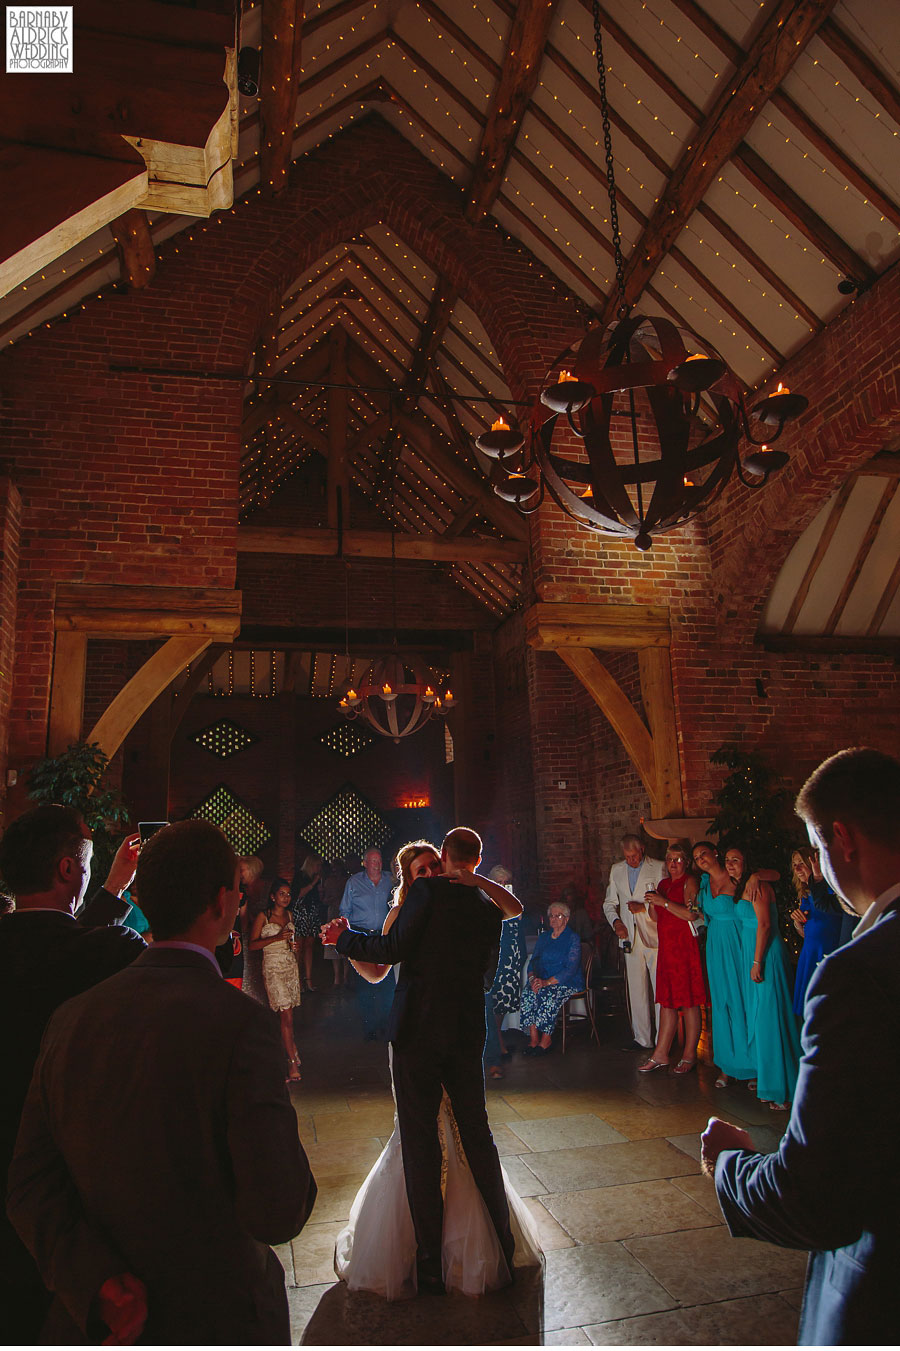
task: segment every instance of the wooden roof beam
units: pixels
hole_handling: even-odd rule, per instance
[[[829,19],[819,31],[819,36],[839,58],[864,88],[873,96],[894,122],[900,125],[900,91],[856,45],[834,19]]]
[[[806,44],[828,16],[837,0],[779,0],[732,77],[725,85],[708,116],[703,121],[682,154],[640,240],[634,246],[625,271],[625,291],[627,302],[634,305],[725,163],[733,156],[759,113],[796,62]],[[611,322],[620,303],[618,295],[612,290],[603,307],[600,322]]]
[[[156,268],[156,259],[146,211],[133,209],[111,222],[110,229],[117,247],[122,277],[133,290],[142,289],[152,281]]]
[[[397,559],[480,564],[525,562],[529,548],[525,541],[473,538],[461,539],[439,535],[394,533],[394,547]],[[336,529],[304,529],[272,527],[238,526],[238,553],[338,557],[339,536]],[[345,530],[340,541],[344,557],[388,558],[392,557],[391,536],[388,531]]]
[[[829,226],[811,209],[806,201],[772,170],[757,152],[744,142],[734,157],[734,163],[743,175],[761,192],[773,206],[804,234],[839,271],[860,283],[870,284],[876,278],[873,269]]]
[[[558,0],[519,0],[510,26],[501,74],[493,94],[469,190],[466,218],[477,224],[490,210],[498,195],[523,117],[537,85],[543,53]]]
[[[304,16],[304,0],[263,0],[260,87],[260,182],[265,191],[275,195],[286,186],[291,162],[298,80],[300,70],[302,29]]]
[[[875,182],[860,170],[857,166],[803,111],[793,100],[781,91],[775,91],[771,98],[772,105],[785,116],[794,127],[838,172],[849,183],[889,221],[896,226],[900,225],[900,206],[883,192]]]
[[[831,543],[856,482],[855,476],[851,475],[844,483],[833,500],[821,534],[792,601],[782,627],[782,632],[786,634],[791,633],[807,598],[811,585]]]
[[[517,510],[497,498],[482,475],[462,462],[459,457],[442,444],[438,430],[430,423],[401,411],[397,417],[400,429],[428,463],[461,498],[477,501],[479,511],[504,534],[520,540],[527,538],[527,525]],[[372,359],[355,344],[348,345],[348,368],[351,378],[365,384],[372,384],[385,377]]]

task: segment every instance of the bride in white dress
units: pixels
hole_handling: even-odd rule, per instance
[[[393,1133],[352,1203],[348,1225],[337,1237],[334,1262],[335,1273],[352,1290],[367,1290],[392,1301],[416,1295],[416,1240],[407,1198],[399,1128],[395,1111]],[[442,1153],[441,1181],[444,1204],[442,1247],[444,1287],[475,1297],[509,1283],[510,1273],[484,1201],[469,1168],[446,1092],[441,1103],[438,1122]],[[416,841],[401,848],[397,857],[401,879],[382,932],[390,930],[410,884],[419,877],[438,876],[442,870],[439,852],[426,841]],[[530,1215],[503,1172],[515,1246],[515,1267],[541,1265],[541,1253]],[[520,903],[503,887],[479,876],[474,883],[508,916],[521,913]],[[382,974],[384,967],[355,962],[351,963],[365,979]]]

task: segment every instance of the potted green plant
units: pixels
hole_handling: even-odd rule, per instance
[[[28,779],[29,796],[38,805],[55,803],[74,807],[80,812],[93,835],[92,886],[106,878],[117,845],[116,830],[129,824],[129,814],[117,792],[102,783],[108,767],[108,758],[97,743],[82,742],[71,743],[60,755],[39,760],[31,769]]]

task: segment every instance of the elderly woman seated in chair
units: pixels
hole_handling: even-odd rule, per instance
[[[570,912],[569,905],[556,901],[548,909],[549,932],[540,934],[528,967],[527,986],[522,995],[520,1011],[521,1026],[529,1030],[530,1044],[524,1050],[524,1055],[543,1055],[549,1053],[553,1030],[560,1010],[568,998],[582,990],[584,985],[581,966],[581,944],[577,934],[568,927]]]

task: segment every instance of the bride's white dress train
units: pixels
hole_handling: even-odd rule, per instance
[[[416,1242],[405,1186],[400,1136],[395,1113],[394,1132],[352,1203],[348,1225],[337,1237],[334,1262],[336,1275],[352,1290],[368,1290],[393,1301],[416,1295]],[[442,1189],[444,1196],[442,1255],[443,1277],[446,1288],[474,1296],[505,1286],[509,1280],[508,1268],[483,1199],[469,1169],[446,1093],[442,1102],[438,1121],[442,1150]],[[514,1267],[540,1266],[541,1252],[533,1220],[503,1171],[515,1248]]]

